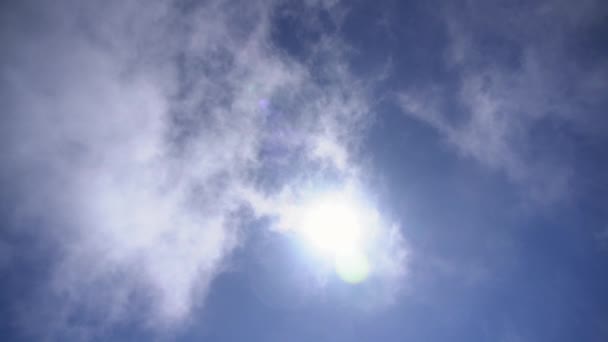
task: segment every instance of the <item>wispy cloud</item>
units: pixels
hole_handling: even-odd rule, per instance
[[[604,75],[607,69],[604,63],[595,63],[585,66],[574,63],[571,48],[579,35],[599,20],[591,1],[575,15],[559,4],[540,2],[528,5],[524,15],[519,7],[497,7],[469,1],[462,9],[445,11],[445,28],[449,42],[445,49],[445,68],[457,77],[452,81],[436,83],[428,87],[406,89],[399,94],[398,101],[404,112],[433,126],[462,154],[494,169],[504,171],[511,180],[526,187],[528,195],[541,202],[550,202],[563,197],[569,191],[572,174],[572,152],[562,150],[567,130],[552,129],[567,125],[571,132],[592,132],[596,130],[589,122],[604,122],[598,119],[603,100],[600,92],[607,89],[607,83],[598,80],[598,73]],[[555,132],[555,136],[540,136],[538,127],[544,127],[543,132]],[[549,151],[540,147],[553,143],[556,148]],[[557,24],[563,22],[566,16],[568,25]]]

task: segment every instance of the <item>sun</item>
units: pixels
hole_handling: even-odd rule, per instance
[[[362,234],[361,223],[354,207],[335,194],[331,194],[314,200],[303,208],[302,222],[300,233],[312,246],[322,253],[333,255],[348,253],[358,248],[361,242]]]
[[[352,196],[345,193],[328,193],[314,197],[300,208],[300,217],[297,228],[297,233],[314,251],[333,262],[337,273],[345,281],[355,283],[363,281],[367,276],[370,270],[370,264],[366,255],[366,244],[370,236],[369,215],[366,214],[369,210],[354,200]]]

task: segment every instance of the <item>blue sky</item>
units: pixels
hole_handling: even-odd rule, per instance
[[[608,7],[600,1],[356,1],[334,0],[272,1],[60,1],[5,1],[0,4],[0,121],[0,339],[10,341],[505,341],[608,341],[608,153],[608,63]]]

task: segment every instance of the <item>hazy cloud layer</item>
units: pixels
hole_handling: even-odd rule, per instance
[[[605,322],[602,267],[608,233],[605,228],[605,145],[608,67],[604,57],[607,7],[599,1],[537,1],[514,4],[499,1],[415,2],[397,1],[283,0],[37,1],[0,2],[0,173],[1,191],[0,275],[7,275],[0,301],[0,339],[5,331],[30,339],[69,340],[140,338],[138,334],[171,339],[181,332],[196,335],[202,328],[205,337],[232,340],[251,338],[322,340],[382,339],[443,340],[458,337],[465,340],[565,338],[606,332],[594,326]],[[297,234],[317,207],[309,205],[319,194],[358,203],[356,215],[370,229],[362,261],[364,282],[341,283],[336,259],[322,260]],[[276,332],[265,327],[278,321]]]

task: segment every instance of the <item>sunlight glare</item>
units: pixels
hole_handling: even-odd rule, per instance
[[[366,278],[370,270],[370,265],[365,253],[365,243],[369,236],[370,227],[366,227],[370,222],[365,216],[367,210],[353,200],[352,196],[342,193],[333,193],[319,196],[315,198],[302,208],[300,223],[298,229],[299,235],[309,244],[312,249],[333,262],[337,273],[344,281],[351,283],[359,283]]]

